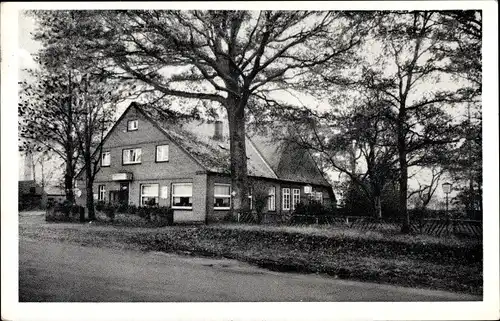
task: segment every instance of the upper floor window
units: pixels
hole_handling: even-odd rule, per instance
[[[134,131],[138,129],[138,120],[129,120],[127,123],[127,131]]]
[[[292,204],[292,210],[295,210],[296,204],[298,204],[300,201],[300,189],[292,189],[292,197],[293,195]]]
[[[290,188],[283,188],[282,193],[282,209],[285,210],[290,210],[290,202],[291,204],[290,195]]]
[[[158,145],[160,146],[156,146],[156,162],[164,162],[169,160],[169,145]]]
[[[101,162],[101,166],[103,167],[110,166],[110,152],[108,151],[102,153]]]
[[[141,163],[141,156],[142,152],[141,148],[136,148],[134,149],[127,149],[123,150],[123,164],[136,164]]]
[[[214,187],[214,209],[230,209],[231,196],[230,191],[231,193],[231,186],[228,184],[215,184]]]

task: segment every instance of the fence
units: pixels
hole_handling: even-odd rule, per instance
[[[371,217],[349,216],[315,215],[292,215],[289,223],[293,225],[304,224],[313,224],[328,225],[332,226],[353,228],[362,230],[385,231],[400,231],[402,222],[394,220],[375,219]],[[482,237],[482,221],[472,220],[450,219],[416,219],[411,222],[410,227],[411,232],[438,236],[457,235],[477,237]]]

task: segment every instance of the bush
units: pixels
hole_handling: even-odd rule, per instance
[[[59,203],[47,208],[46,215],[46,221],[52,221],[67,222],[79,220],[80,210],[83,208],[66,200],[63,202]]]
[[[136,214],[138,209],[136,205],[129,205],[126,210],[126,213],[131,214]]]
[[[138,207],[137,212],[138,216],[149,221],[151,220],[151,215],[150,210],[146,207]]]
[[[103,211],[108,218],[112,221],[114,220],[116,212],[118,208],[118,206],[111,204],[106,204],[103,209]]]
[[[299,215],[328,215],[329,213],[326,209],[321,203],[317,201],[311,200],[310,202],[306,204],[307,203],[300,202],[296,205],[295,209],[294,214]]]
[[[98,211],[102,212],[104,209],[106,205],[107,204],[103,201],[97,201],[95,205],[95,209]]]
[[[54,211],[55,212],[63,213],[66,217],[70,217],[70,215],[72,211],[73,205],[74,204],[67,200],[64,200],[63,202],[56,205]]]
[[[169,207],[157,207],[156,210],[157,220],[160,226],[171,225],[173,225],[173,220],[174,210]]]
[[[124,203],[121,203],[117,204],[116,212],[117,211],[119,213],[127,213],[128,211],[128,206],[129,208],[128,204]]]

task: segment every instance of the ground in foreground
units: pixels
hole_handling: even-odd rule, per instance
[[[458,301],[481,300],[476,296],[439,291],[422,290],[386,285],[340,280],[324,276],[274,272],[259,268],[233,260],[198,258],[155,252],[144,252],[132,250],[90,247],[48,241],[20,240],[19,298],[21,302],[220,302],[325,301],[332,302],[355,301]]]

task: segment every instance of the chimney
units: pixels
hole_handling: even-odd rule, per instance
[[[33,160],[32,153],[29,151],[27,151],[25,155],[24,162],[24,180],[33,180],[33,174],[32,170]]]
[[[223,139],[223,125],[222,121],[216,120],[214,126],[214,132],[213,139],[215,140],[222,141]]]

